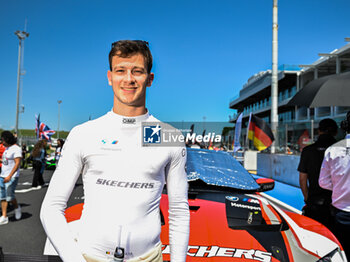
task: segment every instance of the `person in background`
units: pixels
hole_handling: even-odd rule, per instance
[[[303,209],[303,214],[321,223],[330,229],[331,226],[331,216],[330,211],[331,195],[331,191],[321,188],[318,183],[321,165],[324,157],[324,154],[327,148],[336,142],[334,137],[337,133],[338,127],[334,120],[328,118],[320,121],[318,129],[318,138],[316,142],[304,148],[301,154],[299,166],[298,165],[300,187],[302,191],[306,205]]]
[[[57,164],[61,155],[62,148],[64,144],[64,140],[62,139],[58,139],[57,142],[57,147],[55,153],[55,158]]]
[[[45,150],[46,144],[46,140],[39,140],[35,145],[32,152],[33,161],[34,177],[33,175],[32,187],[36,189],[40,189],[45,183],[43,179],[43,177],[42,168],[45,163],[46,152]]]
[[[5,147],[3,144],[2,139],[0,139],[0,172],[1,174],[2,162],[2,156],[6,148]]]
[[[48,141],[44,139],[43,138],[44,144],[44,157],[42,161],[42,166],[40,172],[42,177],[45,170],[46,166],[46,160],[47,154],[48,156],[46,149],[47,151],[47,145]]]
[[[332,202],[331,206],[332,210],[331,215],[332,213],[333,232],[340,242],[343,247],[349,261],[350,258],[350,183],[350,112],[349,110],[345,120],[341,122],[341,128],[347,133],[345,139],[341,140],[330,147],[326,150],[324,160],[323,160],[319,178],[319,186],[325,189],[332,191]]]
[[[201,148],[200,144],[196,139],[194,143],[190,145],[190,148],[200,149]]]
[[[27,168],[27,162],[26,155],[28,151],[27,152],[27,147],[25,143],[23,143],[22,146],[22,155],[21,168]]]
[[[7,211],[8,203],[11,201],[15,209],[15,216],[16,220],[20,219],[22,214],[21,212],[21,208],[17,201],[15,197],[15,191],[18,181],[20,163],[22,154],[21,149],[16,143],[16,139],[13,134],[9,131],[3,131],[1,134],[1,138],[6,149],[3,154],[2,159],[2,168],[0,176],[0,195],[2,214],[0,218],[0,225],[7,224],[9,220],[7,215]]]

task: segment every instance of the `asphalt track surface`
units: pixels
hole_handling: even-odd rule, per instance
[[[37,190],[31,190],[31,184],[33,177],[33,171],[29,169],[21,171],[18,184],[16,191],[16,198],[22,209],[22,218],[17,221],[15,220],[13,207],[9,206],[8,213],[9,223],[5,225],[0,225],[0,246],[2,249],[4,254],[31,255],[42,255],[46,239],[46,235],[40,221],[39,217],[41,205],[47,190],[47,186]],[[78,180],[68,203],[68,207],[83,202],[83,189],[81,177]],[[45,182],[49,182],[54,171],[46,170],[44,172],[44,178]]]

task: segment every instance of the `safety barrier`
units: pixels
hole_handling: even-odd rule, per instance
[[[297,170],[298,165],[300,160],[300,156],[296,155],[269,154],[259,153],[257,156],[257,169],[258,175],[269,178],[271,178],[277,181],[294,186],[299,187],[299,174]]]

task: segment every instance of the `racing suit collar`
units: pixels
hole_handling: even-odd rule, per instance
[[[140,123],[147,120],[150,116],[149,112],[146,108],[147,112],[145,114],[133,117],[120,115],[114,112],[113,113],[113,109],[107,114],[114,120],[112,121],[117,121],[122,124],[125,125],[132,125]]]

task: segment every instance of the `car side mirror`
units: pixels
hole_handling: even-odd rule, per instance
[[[263,192],[268,191],[273,189],[275,185],[275,181],[273,179],[267,178],[259,178],[257,179],[256,180],[256,181],[260,187],[257,191],[259,192]]]

